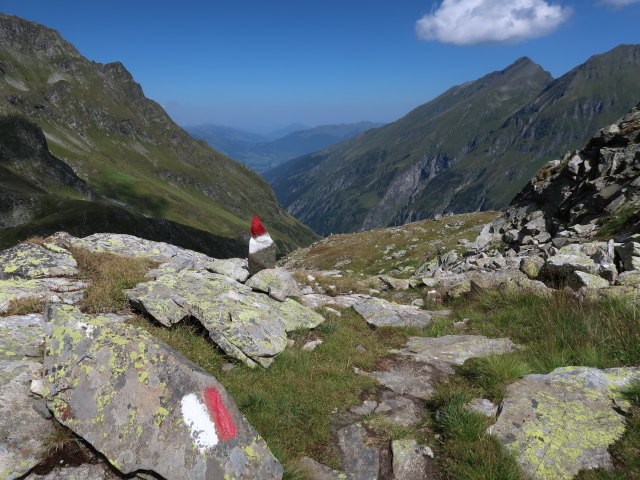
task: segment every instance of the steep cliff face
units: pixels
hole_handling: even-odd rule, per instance
[[[104,201],[110,201],[132,213],[148,215],[212,233],[233,241],[245,241],[247,225],[252,215],[260,215],[269,226],[275,238],[285,250],[310,241],[315,237],[312,231],[291,217],[277,204],[274,194],[266,182],[248,168],[211,149],[203,142],[193,139],[173,122],[159,105],[145,97],[141,88],[121,63],[101,64],[89,61],[55,31],[17,17],[0,14],[0,114],[20,114],[42,127],[52,153],[66,164]]]
[[[453,88],[394,123],[322,151],[287,163],[267,175],[282,202],[289,211],[321,233],[363,230],[381,226],[407,223],[442,213],[455,213],[504,208],[518,191],[544,162],[584,143],[597,128],[613,121],[637,102],[637,80],[640,76],[640,46],[621,46],[607,53],[592,57],[589,61],[556,80],[528,59],[520,59],[505,70]]]

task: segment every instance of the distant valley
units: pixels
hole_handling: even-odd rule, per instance
[[[383,124],[363,121],[358,123],[334,125],[322,125],[311,128],[299,124],[295,124],[287,128],[268,135],[260,135],[225,126],[211,125],[188,126],[184,128],[194,137],[204,140],[213,148],[247,165],[259,173],[264,173],[291,159],[320,150],[369,130],[382,126]]]
[[[103,231],[133,234],[154,240],[167,241],[219,257],[244,254],[248,238],[248,227],[253,215],[261,216],[283,253],[318,237],[280,207],[270,186],[255,172],[195,139],[173,122],[159,105],[145,96],[141,87],[120,62],[103,64],[90,61],[53,29],[13,16],[0,14],[0,122],[3,134],[0,141],[0,246],[8,246],[30,235],[46,235],[63,229],[78,236]]]
[[[504,209],[542,164],[586,142],[596,131],[627,112],[640,98],[640,45],[622,45],[606,53],[597,55],[556,79],[529,58],[521,58],[505,69],[452,88],[393,123],[362,134],[317,152],[290,161],[264,174],[275,190],[279,200],[289,212],[321,234],[363,231],[378,227],[399,225],[441,214]]]

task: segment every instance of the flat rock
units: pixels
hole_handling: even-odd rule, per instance
[[[438,478],[434,476],[433,453],[429,447],[419,445],[415,440],[407,439],[392,441],[391,446],[392,454],[393,458],[392,462],[393,474],[395,480],[428,480]]]
[[[621,398],[620,392],[629,381],[640,374],[640,368],[619,368],[604,370],[587,367],[562,367],[546,375],[528,375],[508,386],[501,414],[495,424],[490,428],[490,432],[503,442],[530,478],[537,480],[570,480],[582,469],[610,468],[613,464],[607,448],[621,437],[625,430],[625,418],[613,408],[625,403]]]
[[[387,370],[383,370],[370,372],[362,371],[357,372],[376,379],[383,385],[397,393],[404,395],[406,394],[419,399],[428,400],[432,395],[437,384],[453,372],[451,368],[441,369],[439,365],[434,365],[407,360],[398,359],[393,361],[389,366]]]
[[[383,415],[389,422],[397,425],[406,426],[416,425],[422,421],[426,411],[424,407],[414,400],[405,396],[389,391],[384,391],[374,413]]]
[[[359,294],[343,295],[332,296],[323,294],[305,294],[300,297],[301,303],[310,308],[318,308],[327,305],[329,305],[340,308],[347,308],[352,307],[355,303],[373,298],[372,296]]]
[[[349,473],[353,473],[358,478],[375,480],[377,478],[379,469],[379,454],[378,449],[365,443],[366,433],[364,428],[361,424],[357,423],[338,430],[337,434],[338,438],[338,444],[342,453],[344,470]]]
[[[55,327],[45,353],[46,400],[56,419],[87,441],[124,475],[141,471],[165,478],[191,480],[218,478],[240,478],[250,480],[281,479],[283,470],[262,439],[243,417],[231,397],[219,382],[196,365],[141,329],[125,323],[112,321],[105,317],[84,315],[72,306],[51,305],[46,314]]]
[[[82,299],[84,291],[88,285],[86,282],[65,278],[50,278],[28,279],[10,278],[12,279],[0,279],[0,314],[6,312],[12,300],[17,300],[22,298],[31,297],[38,298],[46,301],[51,300],[61,301],[72,304],[79,302]]]
[[[73,276],[78,274],[77,263],[69,251],[52,243],[42,245],[25,243],[0,252],[0,278],[19,278],[30,279],[63,276]]]
[[[504,354],[515,350],[516,345],[507,338],[492,338],[475,335],[449,335],[438,337],[410,337],[404,349],[396,352],[401,355],[417,361],[437,365],[462,365],[467,359],[496,354]]]
[[[362,405],[351,407],[349,411],[357,415],[363,416],[372,414],[378,405],[377,401],[371,400],[365,400]]]
[[[376,327],[399,327],[414,326],[423,327],[431,323],[432,317],[429,313],[414,306],[400,305],[394,304],[382,299],[374,298],[362,300],[353,304],[354,310],[364,318],[367,323]]]
[[[273,357],[285,349],[287,344],[286,332],[302,328],[312,328],[325,321],[322,316],[291,299],[279,302],[263,294],[253,292],[250,287],[225,276],[204,271],[182,270],[176,273],[161,275],[153,281],[142,283],[127,292],[127,296],[135,307],[147,313],[165,326],[170,326],[187,317],[193,317],[207,329],[212,340],[229,355],[251,366],[258,364],[266,367],[273,361]]]
[[[254,290],[266,293],[277,292],[286,297],[297,296],[301,293],[298,284],[289,271],[281,268],[274,268],[270,269],[265,269],[261,270],[252,276],[245,284]]]
[[[23,360],[27,357],[41,357],[41,352],[40,348],[44,341],[46,326],[42,314],[27,314],[29,315],[11,316],[0,319],[0,360]]]
[[[44,418],[33,408],[30,393],[30,386],[32,377],[39,376],[42,366],[39,362],[27,361],[12,361],[0,360],[0,480],[11,480],[21,477],[39,463],[46,446],[46,439],[54,430],[53,424]]]

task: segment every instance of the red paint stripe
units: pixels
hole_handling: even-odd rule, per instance
[[[207,387],[204,392],[205,403],[206,403],[209,413],[216,425],[219,437],[224,441],[227,441],[233,438],[237,435],[237,429],[231,416],[227,410],[218,391],[213,387]]]

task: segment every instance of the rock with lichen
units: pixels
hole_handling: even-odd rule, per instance
[[[284,297],[296,296],[300,295],[300,288],[290,272],[282,268],[274,268],[270,269],[264,269],[259,271],[250,278],[246,283],[246,285],[257,291],[269,294],[273,296],[278,295]]]
[[[112,466],[124,474],[143,472],[163,478],[182,479],[236,478],[260,480],[276,480],[282,477],[282,468],[270,452],[263,440],[242,416],[232,398],[216,379],[161,342],[140,329],[104,316],[88,316],[71,306],[53,305],[47,308],[47,317],[54,327],[44,355],[45,381],[44,395],[56,419],[82,437],[107,459]]]
[[[375,298],[364,298],[353,304],[353,309],[364,318],[366,322],[375,327],[401,327],[412,326],[423,327],[428,325],[432,320],[432,314],[415,306],[402,305],[394,304],[383,299]]]
[[[32,378],[39,377],[42,365],[38,362],[31,360],[6,360],[0,357],[0,440],[0,480],[10,480],[21,478],[30,470],[39,463],[46,448],[47,438],[54,430],[53,425],[39,414],[34,408],[32,399],[29,392]]]
[[[15,278],[33,279],[38,278],[65,276],[72,276],[78,274],[77,264],[70,252],[63,248],[52,243],[41,245],[30,243],[24,243],[0,252],[0,279]]]
[[[33,298],[47,301],[49,300],[73,304],[78,302],[82,299],[84,291],[88,285],[86,282],[69,278],[45,278],[29,279],[12,278],[8,279],[0,279],[0,314],[7,311],[12,301],[28,298]]]
[[[490,433],[503,442],[529,477],[535,480],[570,480],[581,470],[602,468],[607,469],[613,465],[608,447],[621,437],[625,430],[625,417],[616,411],[629,406],[620,393],[629,382],[640,375],[640,368],[618,368],[603,370],[587,367],[562,367],[546,375],[528,375],[508,387],[501,413],[497,421],[490,429]]]
[[[277,301],[266,295],[252,291],[250,287],[225,276],[204,271],[183,270],[160,275],[153,281],[142,283],[127,292],[127,296],[135,307],[144,311],[165,326],[170,326],[188,317],[193,317],[207,329],[212,340],[229,355],[251,366],[259,365],[268,366],[276,355],[285,349],[287,344],[287,332],[302,328],[312,328],[325,321],[322,316],[293,300]]]

